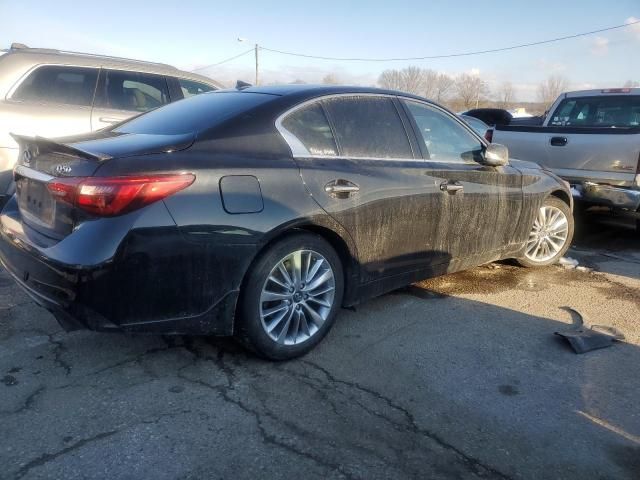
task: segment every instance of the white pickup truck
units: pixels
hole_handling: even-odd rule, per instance
[[[571,184],[574,198],[587,204],[600,205],[640,212],[640,88],[619,88],[615,89],[581,91],[562,93],[538,125],[512,124],[494,127],[493,142],[506,145],[512,157],[537,163],[551,170]]]

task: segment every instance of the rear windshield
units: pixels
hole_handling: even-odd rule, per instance
[[[244,92],[224,92],[220,91],[194,96],[162,107],[137,117],[116,127],[114,131],[120,133],[169,135],[176,135],[200,132],[219,124],[225,120],[274,99],[273,95]]]

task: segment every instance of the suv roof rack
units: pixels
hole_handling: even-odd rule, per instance
[[[9,52],[16,51],[32,53],[48,53],[57,54],[74,55],[108,59],[151,65],[161,66],[172,69],[178,69],[175,67],[168,64],[157,62],[153,62],[129,58],[82,52],[53,49],[41,48],[31,48],[24,44],[14,42],[8,50],[5,51]]]

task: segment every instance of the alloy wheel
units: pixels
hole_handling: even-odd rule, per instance
[[[534,262],[544,262],[550,260],[560,252],[566,244],[569,233],[569,222],[564,212],[558,208],[553,206],[543,206],[539,210],[535,220],[526,246],[525,257]]]
[[[261,292],[260,301],[260,315],[263,328],[269,337],[277,343],[287,345],[298,345],[311,337],[319,330],[330,314],[335,296],[335,279],[333,269],[324,256],[312,250],[298,250],[287,255],[278,262],[268,275]]]

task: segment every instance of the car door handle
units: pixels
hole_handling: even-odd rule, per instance
[[[463,185],[456,181],[448,181],[440,184],[440,189],[441,191],[450,193],[454,194],[459,191],[463,191]]]
[[[114,124],[119,122],[123,120],[122,119],[113,117],[99,117],[99,122]]]
[[[359,191],[360,187],[356,184],[347,180],[342,179],[338,179],[330,182],[326,184],[324,188],[325,192],[334,197],[341,198],[345,198]]]
[[[568,141],[569,140],[565,137],[552,137],[550,140],[550,144],[553,146],[563,146],[567,145]]]

